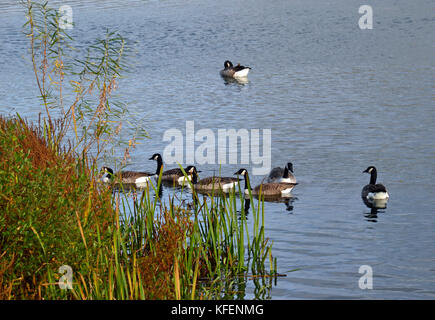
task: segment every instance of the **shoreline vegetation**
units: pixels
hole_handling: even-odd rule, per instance
[[[73,38],[59,27],[59,13],[44,3],[29,0],[25,4],[27,21],[24,25],[29,42],[31,62],[45,115],[36,123],[29,123],[18,115],[11,117],[0,115],[0,299],[230,299],[245,299],[249,282],[254,283],[248,293],[259,299],[270,298],[271,285],[278,278],[276,258],[272,257],[272,246],[264,234],[264,202],[252,199],[244,203],[242,189],[223,197],[200,197],[195,192],[191,195],[194,205],[185,206],[173,195],[164,200],[159,198],[160,182],[133,195],[122,188],[114,189],[100,183],[98,165],[104,155],[121,143],[127,146],[120,167],[125,166],[138,137],[147,137],[146,132],[139,128],[129,141],[118,141],[123,119],[128,112],[126,105],[114,100],[112,96],[125,65],[123,61],[126,50],[124,39],[119,35],[110,32],[90,46],[83,61],[71,58]],[[62,273],[66,265],[70,273]],[[61,289],[72,283],[70,289]]]

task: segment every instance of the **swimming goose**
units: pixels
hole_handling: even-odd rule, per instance
[[[368,173],[371,175],[369,184],[363,187],[361,194],[362,198],[364,199],[364,198],[368,200],[377,200],[388,199],[389,195],[385,186],[381,184],[376,184],[377,175],[377,171],[375,167],[374,166],[369,166],[365,171],[364,169],[363,173]]]
[[[209,192],[214,190],[219,191],[226,193],[230,192],[230,190],[236,187],[239,182],[239,178],[229,177],[212,176],[210,177],[204,178],[198,181],[198,176],[196,168],[193,165],[189,170],[189,174],[191,177],[191,179],[194,189],[199,192]]]
[[[246,77],[248,74],[251,68],[246,66],[241,66],[239,63],[238,65],[234,67],[232,63],[228,60],[224,62],[224,69],[220,71],[221,76],[224,77],[235,78],[239,78]]]
[[[123,184],[136,184],[137,187],[142,187],[146,186],[148,182],[155,174],[147,172],[127,171],[121,171],[114,174],[112,169],[107,167],[102,167],[101,171],[102,171],[103,175],[102,180],[103,182],[108,183],[112,181],[119,182],[119,181]],[[118,176],[119,178],[121,180],[118,180]]]
[[[179,184],[183,184],[186,180],[186,178],[180,168],[174,168],[162,172],[161,182],[166,182],[172,184],[176,182]],[[156,153],[149,159],[157,161],[157,165],[158,169],[157,170],[156,179],[158,179],[158,176],[159,172],[163,167],[163,163],[162,158],[160,154]],[[189,166],[184,169],[187,175],[187,179],[190,180],[192,176],[188,174],[188,172],[192,167],[193,166]],[[200,171],[195,171],[198,172],[202,172]]]
[[[293,174],[293,166],[291,162],[288,162],[286,166],[284,168],[278,167],[275,168],[271,170],[268,177],[267,182],[271,183],[274,182],[296,183],[298,182]]]
[[[192,181],[194,175],[202,171],[198,170],[197,170],[195,166],[192,166],[190,165],[183,169],[186,173],[187,177],[185,176],[181,170],[182,169],[178,169],[181,176],[178,176],[178,171],[177,174],[177,178],[171,181],[177,181],[178,184],[184,186],[182,185],[190,186],[188,182],[187,184],[188,181]],[[170,169],[172,170],[168,170],[168,171],[177,170],[175,169]]]
[[[112,168],[107,167],[103,166],[101,169],[101,179],[103,183],[108,183],[112,181],[114,173]]]
[[[155,177],[159,172],[161,168],[161,164],[158,163],[156,173],[153,173],[141,171],[140,172],[136,171],[120,171],[115,174],[111,168],[107,167],[102,167],[103,179],[102,177],[103,182],[107,183],[112,181],[119,182],[119,181],[123,184],[134,184],[138,187],[145,187],[148,183],[151,178]],[[154,160],[154,155],[148,160]]]
[[[275,182],[277,183],[263,183],[257,186],[251,190],[252,195],[257,195],[257,196],[261,194],[265,196],[288,196],[293,188],[298,183]],[[248,171],[243,168],[233,174],[240,175],[244,176],[245,182],[244,193],[249,194],[250,183],[249,180]]]

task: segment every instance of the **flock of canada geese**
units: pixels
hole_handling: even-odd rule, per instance
[[[195,191],[202,193],[209,193],[215,191],[220,191],[224,193],[228,193],[233,189],[237,187],[240,182],[239,177],[224,177],[215,175],[199,179],[198,173],[202,172],[194,166],[188,166],[184,169],[186,176],[180,168],[175,168],[161,172],[163,167],[163,161],[161,155],[157,153],[148,159],[157,161],[157,167],[155,172],[122,171],[114,173],[112,169],[107,167],[102,167],[102,180],[106,183],[121,183],[124,185],[133,185],[139,188],[147,186],[151,179],[158,180],[161,174],[161,182],[166,185],[177,186],[185,186],[190,187],[192,184]],[[288,196],[293,188],[297,185],[296,179],[293,174],[293,168],[292,163],[288,163],[284,168],[274,168],[269,175],[266,183],[263,183],[251,189],[249,178],[248,171],[243,168],[233,174],[244,178],[244,193],[249,195],[249,190],[251,190],[251,194],[257,196],[261,194],[265,196]],[[192,183],[186,183],[188,179]]]
[[[160,178],[162,184],[175,186],[178,185],[192,187],[199,193],[209,193],[215,191],[220,191],[226,193],[237,187],[240,182],[239,176],[244,177],[244,193],[248,195],[250,193],[255,196],[261,195],[265,197],[289,197],[293,188],[298,184],[294,175],[292,162],[288,162],[283,168],[279,167],[272,169],[265,181],[251,189],[248,171],[243,168],[234,173],[237,177],[228,177],[212,176],[199,179],[198,173],[200,173],[195,166],[188,166],[184,169],[186,176],[180,168],[171,169],[162,172],[163,166],[163,162],[161,154],[157,153],[148,159],[153,160],[157,162],[157,168],[155,173],[148,172],[126,171],[122,171],[115,173],[110,167],[102,167],[101,172],[103,182],[127,185],[133,185],[138,188],[146,187],[152,178],[156,180]],[[364,186],[361,192],[361,196],[365,204],[369,206],[376,206],[380,207],[384,206],[389,197],[388,191],[384,185],[376,183],[377,177],[377,171],[374,166],[370,166],[362,172],[370,174],[370,183]],[[225,78],[231,78],[235,79],[247,77],[251,68],[239,64],[235,66],[228,60],[224,62],[224,69],[220,71],[220,75]],[[186,183],[188,179],[192,183]]]
[[[137,188],[143,188],[147,186],[152,179],[156,180],[161,179],[161,183],[168,186],[185,186],[189,188],[193,187],[198,193],[210,193],[219,192],[228,193],[239,185],[240,181],[239,177],[223,177],[214,175],[200,179],[198,175],[201,171],[197,170],[196,166],[187,166],[184,171],[179,168],[175,168],[163,171],[163,161],[161,155],[157,153],[148,159],[157,161],[157,167],[155,172],[121,171],[115,173],[110,167],[102,167],[101,171],[103,183],[112,183],[133,186]],[[264,181],[255,187],[251,189],[248,171],[243,168],[233,174],[244,178],[244,193],[248,195],[270,197],[291,197],[291,190],[298,184],[293,171],[293,166],[290,161],[284,168],[278,167],[271,170],[265,182]],[[370,174],[370,183],[363,187],[361,195],[365,204],[373,206],[383,207],[390,196],[385,186],[381,184],[376,184],[377,174],[377,169],[373,166],[369,166],[364,172]]]

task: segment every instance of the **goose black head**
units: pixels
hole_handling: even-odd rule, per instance
[[[371,174],[372,172],[376,172],[376,168],[374,166],[370,166],[365,170],[364,169],[363,173],[367,173]]]
[[[293,173],[293,166],[291,162],[288,162],[287,165],[288,170]]]
[[[227,60],[224,62],[224,67],[227,68],[233,67],[233,63],[232,65],[231,61]]]
[[[370,166],[362,173],[369,173],[370,175],[370,184],[376,184],[377,176],[377,171],[375,167],[374,166]]]
[[[153,160],[157,161],[162,160],[162,158],[160,154],[159,153],[155,153],[152,157],[149,158],[149,160]]]
[[[101,169],[101,173],[104,174],[109,174],[113,175],[114,172],[113,171],[111,168],[103,166]]]
[[[234,175],[239,175],[246,176],[248,173],[249,172],[245,169],[243,168],[234,173]]]
[[[191,180],[193,184],[196,184],[198,181],[198,172],[202,172],[200,171],[198,171],[195,166],[189,166],[185,168],[185,171],[188,176],[191,176]]]
[[[197,170],[195,166],[191,166],[191,165],[187,167],[186,166],[185,172],[188,174],[193,174],[201,172],[202,171]]]

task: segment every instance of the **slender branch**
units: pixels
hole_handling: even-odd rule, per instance
[[[32,1],[28,0],[27,3],[28,14],[30,30],[30,34],[31,56],[33,69],[38,87],[43,101],[48,119],[50,132],[52,128],[52,122],[51,117],[48,106],[47,98],[45,90],[45,72],[43,69],[43,78],[42,85],[39,76],[36,63],[35,42],[35,26],[32,9],[33,8]],[[51,138],[51,133],[50,136]]]

